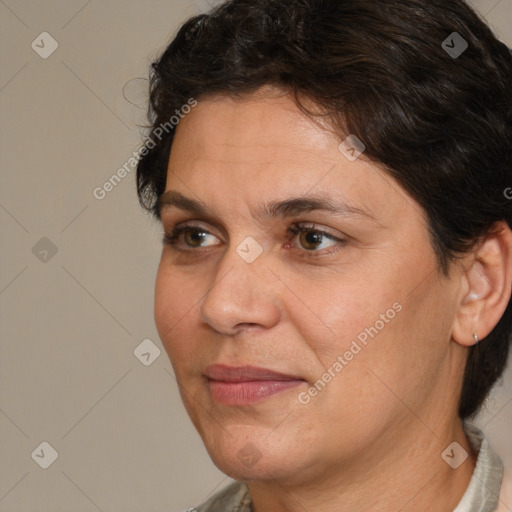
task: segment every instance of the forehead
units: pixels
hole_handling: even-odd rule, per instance
[[[259,160],[276,160],[301,161],[318,162],[319,158],[328,162],[333,160],[326,150],[334,141],[334,137],[303,114],[290,96],[266,90],[236,99],[221,95],[202,100],[178,125],[173,149],[188,150],[208,154],[208,158],[214,160],[237,160],[241,162],[249,162],[255,158]],[[187,139],[186,147],[180,145],[181,139]]]
[[[166,191],[177,190],[185,195],[219,207],[229,195],[231,205],[252,202],[251,209],[256,211],[260,203],[313,194],[328,196],[370,213],[376,218],[395,213],[399,202],[406,200],[415,208],[415,202],[380,168],[363,157],[351,162],[338,148],[341,139],[303,114],[289,95],[259,94],[239,99],[219,96],[202,100],[178,125],[170,156]]]

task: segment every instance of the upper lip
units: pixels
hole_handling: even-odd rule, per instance
[[[230,366],[219,364],[215,364],[207,367],[205,371],[206,377],[211,380],[226,382],[236,382],[276,380],[280,381],[305,380],[300,377],[295,375],[286,374],[261,367],[249,366]]]

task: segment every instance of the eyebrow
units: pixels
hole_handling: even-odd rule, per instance
[[[287,199],[282,201],[272,201],[258,208],[256,212],[259,219],[266,220],[290,217],[314,211],[327,211],[335,214],[340,217],[346,217],[350,215],[361,216],[378,223],[374,215],[370,212],[354,206],[342,201],[336,201],[326,195],[320,194],[305,196]],[[215,217],[214,212],[207,206],[203,203],[187,197],[176,191],[170,190],[160,196],[157,203],[157,207],[159,215],[166,209],[174,207],[188,212],[195,215],[206,217]]]

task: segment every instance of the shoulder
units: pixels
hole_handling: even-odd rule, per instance
[[[467,489],[454,512],[466,512],[480,510],[503,512],[499,507],[503,504],[508,505],[507,501],[503,498],[507,485],[505,480],[503,463],[501,459],[493,449],[489,441],[482,430],[472,424],[465,423],[464,428],[468,441],[472,450],[477,457],[475,468]],[[505,508],[504,511],[508,511],[511,509]]]
[[[509,512],[512,505],[512,471],[510,467],[505,467],[503,477],[500,495],[499,500],[499,504],[498,508],[496,512]]]
[[[196,507],[192,507],[182,512],[251,512],[251,502],[249,492],[246,484],[239,482],[234,482],[213,495],[207,501]]]

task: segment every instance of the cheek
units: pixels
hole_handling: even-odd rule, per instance
[[[179,341],[190,337],[186,335],[192,318],[197,313],[202,292],[194,287],[193,280],[169,267],[161,264],[156,277],[154,303],[154,319],[161,340],[172,362],[181,356],[179,352],[191,347],[191,343],[183,343]]]
[[[322,284],[303,281],[301,286],[293,289],[301,300],[292,307],[288,304],[286,308],[291,317],[291,323],[299,327],[301,338],[305,340],[315,357],[316,365],[311,374],[317,378],[332,379],[326,373],[329,369],[337,376],[332,378],[333,385],[329,385],[333,398],[351,407],[353,401],[360,401],[360,393],[346,394],[347,389],[358,390],[365,387],[376,400],[367,399],[368,410],[395,400],[394,396],[373,374],[372,369],[387,382],[400,388],[410,386],[407,381],[411,374],[403,370],[419,363],[425,363],[425,354],[418,354],[418,348],[425,345],[414,333],[418,325],[418,315],[422,316],[426,305],[403,293],[403,282],[399,279],[391,279],[385,274],[375,275],[370,279],[360,279],[348,274],[344,276],[336,275]],[[423,325],[423,332],[428,332],[428,328]],[[357,411],[363,404],[357,403]]]
[[[309,309],[305,307],[293,308],[294,316],[293,322],[300,327],[300,335],[310,345],[310,349],[314,352],[322,367],[327,368],[335,362],[337,357],[349,349],[351,342],[355,337],[366,325],[366,313],[357,300],[343,287],[337,286],[330,289],[328,288],[315,295],[309,295]]]
[[[401,306],[396,304],[398,294],[378,281],[377,276],[371,280],[372,286],[366,286],[364,280],[337,274],[322,283],[313,283],[304,279],[301,286],[293,289],[300,300],[296,300],[292,308],[289,303],[287,309],[292,317],[292,323],[299,326],[302,336],[308,343],[325,369],[336,361],[338,356],[343,354],[352,347],[355,352],[359,349],[352,342],[357,342],[363,351],[373,338],[383,338],[399,320]],[[380,318],[384,314],[384,321]]]

